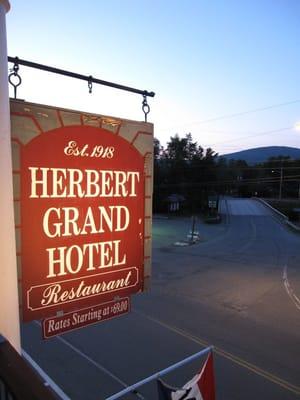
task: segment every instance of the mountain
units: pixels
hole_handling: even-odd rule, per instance
[[[270,157],[287,156],[293,159],[300,159],[300,149],[298,148],[283,146],[271,146],[265,147],[254,148],[233,153],[221,155],[220,157],[224,158],[228,160],[242,160],[246,161],[250,165],[261,163],[267,161]]]

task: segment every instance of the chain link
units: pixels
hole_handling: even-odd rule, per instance
[[[147,102],[147,96],[145,95],[143,95],[142,110],[144,114],[145,118],[145,122],[147,122],[147,115],[148,115],[150,111],[150,107],[148,103]]]
[[[14,99],[17,99],[17,87],[21,85],[22,81],[21,77],[18,72],[19,72],[19,69],[18,58],[16,57],[14,65],[12,69],[10,69],[10,72],[12,73],[9,74],[8,79],[9,83],[13,86],[14,90]]]
[[[91,94],[92,92],[92,88],[93,82],[92,81],[92,77],[90,74],[88,82],[89,93]]]

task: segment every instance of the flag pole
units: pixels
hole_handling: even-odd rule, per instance
[[[157,379],[166,374],[169,373],[177,368],[182,366],[200,357],[205,355],[211,351],[213,350],[213,346],[210,346],[174,364],[138,382],[109,397],[105,399],[108,400],[115,400],[120,398],[120,397],[125,395],[131,393],[141,386],[146,384],[156,379]]]

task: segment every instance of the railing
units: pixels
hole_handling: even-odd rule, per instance
[[[48,385],[32,368],[28,362],[12,347],[11,344],[0,335],[0,400],[58,400],[58,398],[47,385]]]
[[[123,396],[130,393],[135,393],[136,389],[148,383],[161,377],[182,366],[202,356],[207,354],[213,350],[213,346],[210,346],[188,357],[183,360],[176,363],[167,368],[156,373],[138,382],[107,398],[105,399],[108,400],[114,400],[119,399]]]
[[[3,400],[13,400],[15,399],[13,395],[12,395],[4,381],[0,378],[0,399]]]
[[[23,357],[11,346],[9,342],[0,335],[0,400],[55,400],[70,399],[66,396],[61,396],[50,388],[49,382],[44,379],[42,375],[38,374],[32,367],[28,361]],[[214,347],[208,347],[188,357],[183,360],[140,381],[107,398],[106,400],[116,400],[129,393],[134,393],[139,397],[144,398],[135,390],[138,388],[154,380],[159,378],[176,369],[212,351]]]

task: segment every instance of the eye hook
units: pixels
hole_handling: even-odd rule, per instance
[[[150,111],[150,107],[147,101],[147,95],[145,94],[143,94],[142,109],[143,112],[145,117],[145,122],[147,122],[147,115],[148,115]]]
[[[18,72],[19,70],[19,61],[17,56],[15,59],[15,62],[13,68],[10,70],[11,72],[8,77],[8,79],[9,83],[13,86],[14,90],[14,97],[16,100],[17,96],[17,87],[21,85],[22,81],[21,77]]]

